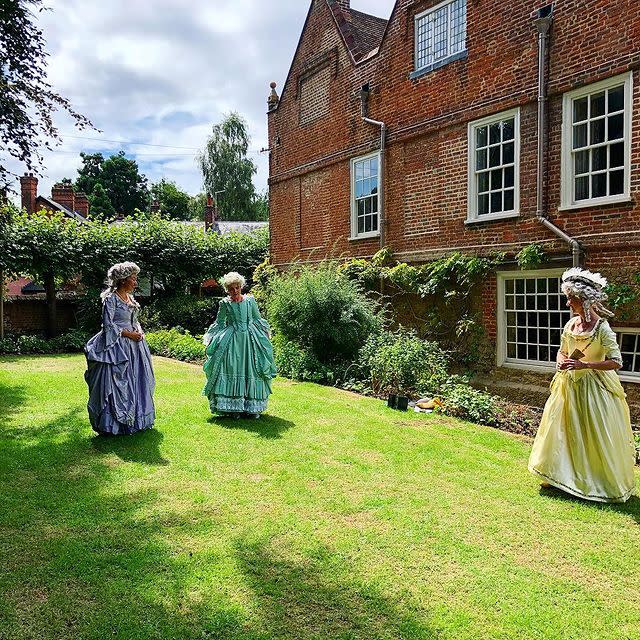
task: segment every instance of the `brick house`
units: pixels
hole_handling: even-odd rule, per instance
[[[397,0],[388,21],[352,10],[349,0],[313,0],[281,95],[272,87],[269,104],[271,258],[282,268],[297,259],[315,261],[329,255],[367,257],[388,245],[397,260],[420,263],[457,251],[480,256],[500,250],[510,257],[484,284],[479,303],[497,367],[491,379],[517,374],[520,381],[549,379],[562,327],[570,315],[559,292],[559,276],[566,267],[577,263],[616,279],[640,272],[640,3],[635,0],[510,0]],[[625,362],[623,380],[640,382],[640,318],[637,324],[616,322]],[[535,271],[520,271],[513,259],[518,250],[534,242],[542,244],[549,261]]]
[[[55,184],[52,188],[50,198],[38,194],[38,179],[30,173],[20,177],[21,193],[21,206],[28,213],[44,210],[55,212],[60,212],[64,215],[79,222],[83,222],[89,215],[89,201],[85,193],[75,192],[72,186],[61,183]]]
[[[6,332],[18,334],[36,334],[41,332],[46,323],[47,312],[45,291],[41,285],[27,278],[21,277],[16,280],[3,283],[6,297],[3,307],[3,316],[0,320]],[[89,200],[83,192],[75,192],[71,186],[60,183],[53,185],[50,198],[38,194],[38,179],[31,173],[20,177],[21,195],[21,206],[28,213],[44,210],[52,212],[60,212],[66,217],[79,223],[84,222],[89,213]],[[72,289],[57,292],[58,328],[63,331],[76,326],[76,293]]]

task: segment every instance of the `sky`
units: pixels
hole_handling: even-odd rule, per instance
[[[253,181],[260,192],[267,188],[268,156],[259,150],[267,146],[266,101],[271,80],[277,82],[279,93],[287,75],[311,0],[108,0],[44,0],[51,10],[38,14],[38,21],[47,42],[49,82],[100,130],[76,130],[68,116],[60,115],[55,119],[64,142],[52,152],[46,152],[38,193],[49,195],[52,184],[65,177],[75,180],[80,162],[79,152],[112,154],[122,150],[137,161],[150,183],[165,177],[193,196],[201,190],[201,176],[194,157],[204,146],[214,124],[230,111],[237,111],[246,119],[251,137],[250,156],[259,168]],[[354,9],[388,18],[394,4],[393,0],[351,0]],[[23,174],[25,168],[15,162],[7,166],[16,173]]]

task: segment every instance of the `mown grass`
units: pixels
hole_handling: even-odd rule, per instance
[[[268,414],[258,421],[227,421],[210,417],[206,401],[199,393],[203,381],[199,367],[156,358],[158,428],[123,439],[103,439],[92,434],[85,413],[86,391],[82,356],[2,358],[0,369],[0,638],[5,639],[348,639],[640,639],[640,498],[618,506],[590,504],[541,489],[525,469],[530,442],[501,432],[438,416],[396,413],[377,401],[324,387],[278,380]]]

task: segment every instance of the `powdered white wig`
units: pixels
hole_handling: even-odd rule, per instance
[[[234,284],[239,284],[241,291],[246,284],[246,279],[242,275],[237,272],[229,272],[222,277],[220,283],[227,292],[230,286]]]
[[[124,262],[116,264],[109,268],[107,275],[107,289],[101,293],[101,297],[103,301],[108,296],[114,292],[122,282],[132,275],[137,275],[140,271],[139,266],[133,262]]]
[[[607,280],[599,273],[593,273],[589,271],[578,267],[574,267],[566,271],[562,276],[562,291],[565,295],[578,298],[582,301],[586,320],[590,322],[591,319],[590,312],[591,307],[600,315],[606,317],[613,317],[614,314],[603,306],[603,302],[607,300],[608,296],[604,290],[607,285]]]

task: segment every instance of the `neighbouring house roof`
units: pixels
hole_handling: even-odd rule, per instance
[[[235,232],[235,233],[248,234],[255,232],[256,230],[268,227],[268,222],[238,221],[214,221],[212,231],[224,235]],[[205,223],[202,221],[184,221],[183,224],[200,228],[205,228]]]
[[[353,59],[357,63],[376,52],[381,44],[389,20],[387,20],[349,8],[340,7],[334,0],[328,0],[328,4],[344,41]]]
[[[83,223],[87,220],[80,214],[65,207],[59,203],[49,198],[39,195],[36,201],[41,200],[50,208],[61,212],[68,217],[78,222]]]

